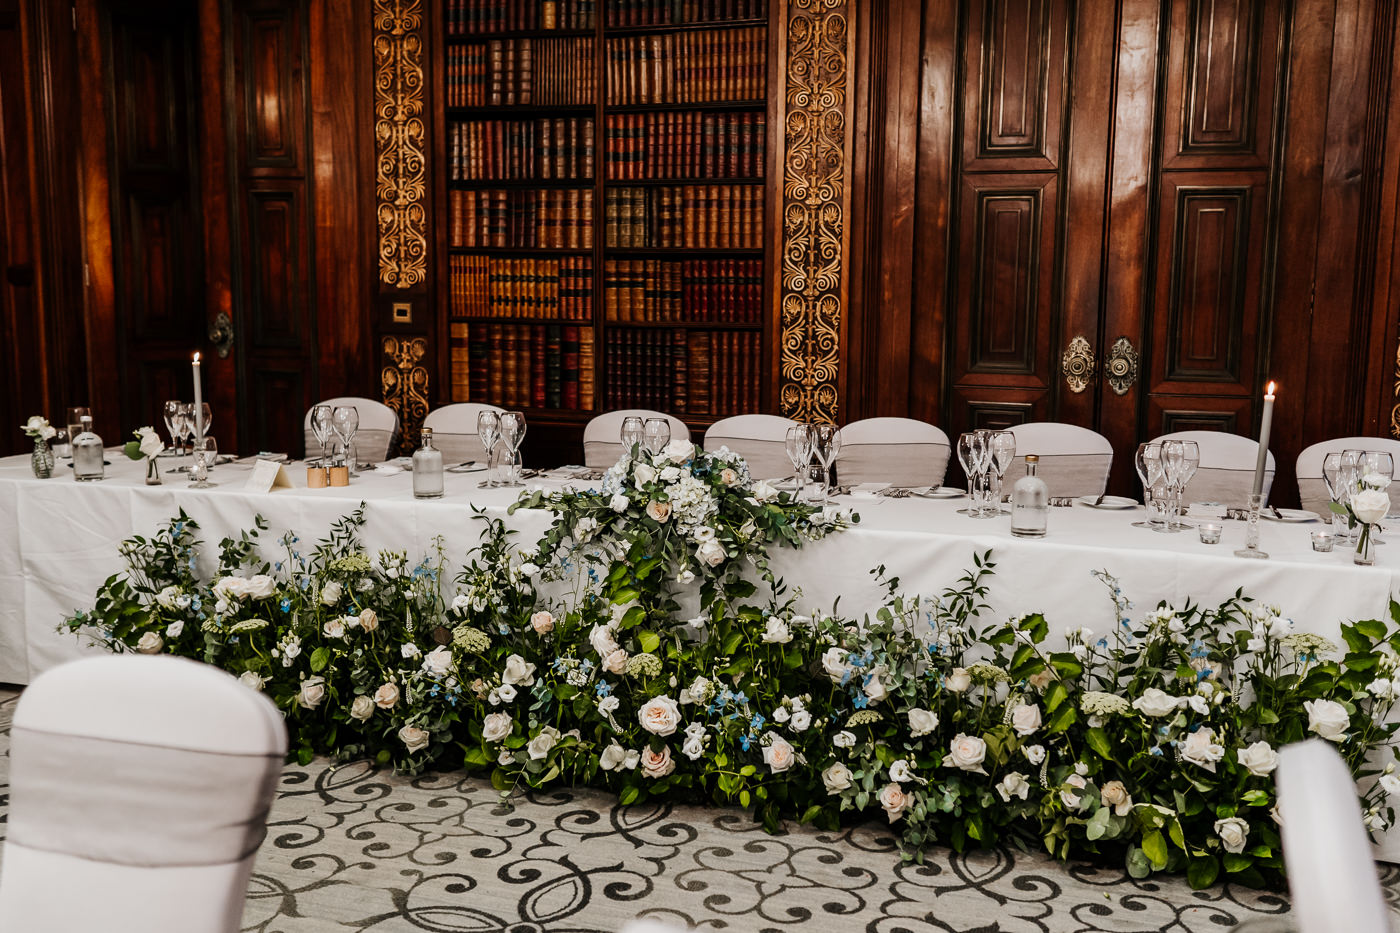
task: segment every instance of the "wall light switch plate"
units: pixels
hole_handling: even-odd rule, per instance
[[[392,319],[395,324],[410,324],[412,317],[412,307],[410,302],[397,302],[392,305]]]

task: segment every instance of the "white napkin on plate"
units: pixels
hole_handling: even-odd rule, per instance
[[[1193,503],[1188,506],[1186,513],[1187,517],[1209,519],[1225,519],[1227,510],[1225,504],[1213,503]]]
[[[389,474],[395,474],[404,472],[404,468],[398,464],[391,461],[387,461],[379,463],[375,467],[375,471],[380,473]]]

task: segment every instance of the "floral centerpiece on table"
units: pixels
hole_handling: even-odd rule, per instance
[[[1366,470],[1358,482],[1358,490],[1349,495],[1345,504],[1332,503],[1330,507],[1333,511],[1347,517],[1350,528],[1360,527],[1355,559],[1357,563],[1370,564],[1374,562],[1374,534],[1380,531],[1380,522],[1389,512],[1391,504],[1387,488],[1391,482],[1390,478],[1376,471]]]
[[[164,445],[154,429],[148,425],[137,429],[133,433],[135,440],[126,442],[122,450],[130,460],[144,460],[146,465],[146,482],[151,485],[160,484],[161,481],[156,459],[164,450]]]
[[[30,417],[21,429],[33,442],[33,450],[31,458],[31,467],[36,478],[50,478],[54,464],[54,457],[48,445],[49,440],[55,436],[56,430],[44,416],[36,415]]]

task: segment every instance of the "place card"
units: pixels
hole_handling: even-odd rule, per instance
[[[252,473],[244,485],[246,490],[265,493],[270,492],[274,489],[292,488],[293,484],[287,475],[282,463],[272,460],[259,459],[254,465]]]

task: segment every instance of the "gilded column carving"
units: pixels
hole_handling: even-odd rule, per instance
[[[1394,396],[1397,403],[1393,405],[1390,417],[1390,433],[1392,437],[1400,439],[1400,346],[1397,346],[1395,372]]]
[[[381,346],[386,360],[381,372],[381,392],[384,402],[398,414],[401,426],[400,449],[407,452],[412,450],[429,409],[428,394],[429,373],[421,363],[428,350],[425,338],[384,336]]]
[[[845,226],[849,202],[848,117],[848,64],[850,56],[847,0],[790,0],[787,7],[784,103],[785,144],[782,179],[779,320],[780,362],[779,408],[783,415],[812,422],[836,422],[839,417],[839,376],[842,317],[846,300]]]
[[[380,278],[384,285],[407,289],[424,281],[427,274],[425,129],[423,121],[424,89],[422,0],[374,0],[375,124],[376,156],[376,205]]]

